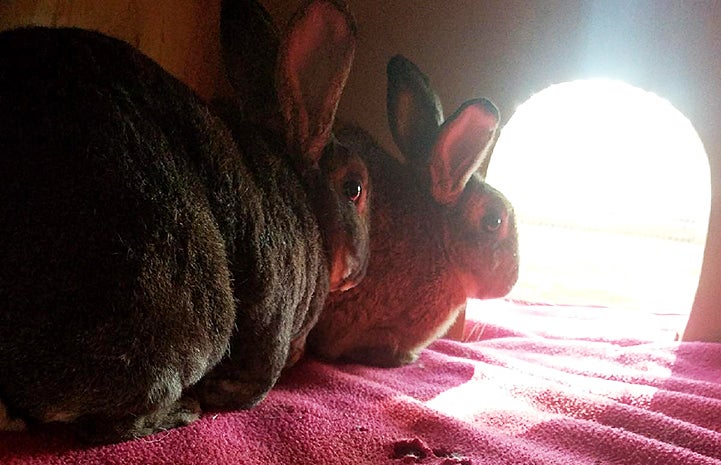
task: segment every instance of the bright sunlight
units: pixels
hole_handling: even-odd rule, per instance
[[[514,205],[519,221],[521,268],[519,281],[508,298],[539,302],[581,305],[595,305],[689,312],[699,277],[710,204],[709,166],[702,143],[689,121],[667,101],[654,94],[618,81],[597,79],[574,81],[552,86],[538,93],[520,106],[504,128],[495,148],[488,175],[489,183],[503,192]]]

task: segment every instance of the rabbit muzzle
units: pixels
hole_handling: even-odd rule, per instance
[[[346,252],[344,247],[343,249],[336,251],[331,268],[329,288],[330,292],[343,292],[348,290],[360,283],[365,275],[366,267],[355,254]]]
[[[499,298],[507,295],[516,283],[518,276],[518,262],[515,256],[509,258],[505,252],[499,252],[500,257],[484,265],[485,270],[473,269],[456,268],[456,272],[459,282],[468,298],[479,299],[486,299]]]

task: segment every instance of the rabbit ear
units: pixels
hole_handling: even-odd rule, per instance
[[[483,160],[480,165],[476,171],[476,173],[480,175],[481,179],[485,181],[492,156],[493,152],[493,149],[498,138],[494,137],[491,143],[486,147],[485,151],[486,155],[483,158]]]
[[[423,162],[427,161],[429,154],[439,128],[443,120],[443,112],[441,102],[431,87],[429,80],[413,63],[401,55],[397,55],[390,60],[387,67],[387,111],[390,129],[395,142],[408,161]]]
[[[221,33],[222,55],[227,76],[233,88],[239,104],[242,108],[244,119],[266,122],[278,117],[278,105],[274,82],[279,44],[278,32],[268,12],[255,0],[223,0],[221,8]]]
[[[431,192],[436,201],[442,204],[450,204],[455,202],[473,174],[484,162],[489,155],[491,146],[498,126],[499,118],[499,113],[494,104],[485,99],[474,99],[464,103],[442,126],[432,152],[430,164]]]
[[[337,0],[317,0],[307,4],[291,20],[288,33],[281,47],[278,72],[278,92],[288,143],[303,155],[305,163],[311,165],[317,163],[329,138],[340,96],[349,73],[355,49],[356,33],[355,21],[346,7]]]

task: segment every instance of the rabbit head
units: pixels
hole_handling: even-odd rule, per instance
[[[340,139],[365,159],[374,182],[370,261],[365,279],[359,286],[345,293],[331,296],[308,341],[310,350],[324,359],[349,361],[385,366],[395,366],[414,361],[420,351],[447,330],[468,298],[491,298],[503,296],[510,291],[518,276],[517,234],[512,206],[503,195],[483,182],[500,116],[495,106],[485,98],[467,101],[444,122],[440,101],[425,76],[407,59],[397,55],[388,64],[388,119],[393,138],[405,159],[401,163],[386,153],[362,129],[350,127],[337,132]]]

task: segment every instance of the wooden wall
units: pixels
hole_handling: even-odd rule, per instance
[[[599,75],[621,79],[667,98],[693,122],[703,141],[710,159],[713,195],[709,237],[699,289],[687,336],[691,338],[721,338],[721,126],[721,2],[712,0],[367,0],[347,0],[357,19],[361,35],[355,63],[339,113],[342,118],[354,120],[371,130],[388,149],[393,150],[385,119],[385,64],[392,55],[402,52],[430,76],[449,113],[462,101],[473,96],[485,96],[496,101],[506,122],[518,104],[550,84]],[[206,98],[223,91],[225,86],[220,69],[217,24],[220,0],[0,0],[0,29],[29,23],[91,27],[124,39],[147,53]],[[261,0],[283,25],[302,0]]]
[[[219,0],[12,0],[0,0],[0,30],[25,25],[71,26],[97,30],[126,41],[144,52],[193,88],[204,98],[210,98],[223,84],[220,63],[220,51],[218,37]]]

